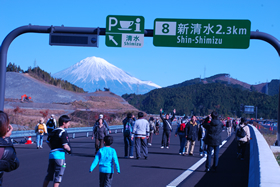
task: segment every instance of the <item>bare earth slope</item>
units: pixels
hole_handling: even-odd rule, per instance
[[[7,98],[20,99],[21,95],[25,94],[28,96],[32,97],[33,102],[38,103],[63,103],[72,102],[76,100],[80,100],[85,101],[85,98],[82,96],[73,92],[68,91],[63,89],[59,89],[58,87],[38,81],[38,80],[27,75],[20,73],[11,72],[7,72],[6,75],[6,83],[5,98]]]
[[[114,119],[117,118],[122,118],[125,113],[130,112],[135,112],[139,111],[121,97],[110,92],[105,91],[101,91],[90,93],[77,93],[65,90],[60,88],[40,81],[26,74],[11,72],[7,72],[6,77],[6,83],[4,109],[10,115],[11,123],[18,124],[27,127],[24,129],[33,129],[43,113],[55,114],[57,119],[61,114],[66,114],[71,116],[73,126],[84,126],[91,123],[97,119],[95,119],[101,112],[112,121],[112,125],[120,123]],[[29,102],[20,102],[21,95],[25,94],[33,99]],[[15,111],[17,107],[19,110]],[[50,116],[48,115],[46,119]]]

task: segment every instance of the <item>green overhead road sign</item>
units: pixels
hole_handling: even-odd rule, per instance
[[[118,47],[135,48],[139,48],[143,47],[144,41],[144,17],[142,16],[122,16],[109,15],[106,19],[106,37],[105,42],[108,47]]]
[[[200,19],[167,19],[159,18],[154,20],[154,25],[153,42],[154,46],[175,47],[187,47],[210,48],[232,48],[245,49],[249,47],[250,39],[250,34],[251,22],[248,20],[210,20]]]

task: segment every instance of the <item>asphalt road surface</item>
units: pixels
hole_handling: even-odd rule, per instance
[[[149,153],[147,161],[143,158],[139,159],[124,159],[124,146],[122,133],[112,134],[114,141],[112,147],[116,149],[120,164],[121,174],[114,173],[112,186],[123,187],[140,187],[166,186],[194,164],[201,159],[198,152],[199,148],[199,141],[195,145],[194,156],[181,156],[178,154],[179,146],[179,138],[174,136],[174,131],[171,137],[170,149],[161,149],[161,135],[154,136],[152,146],[149,146]],[[236,159],[236,144],[232,135],[224,146],[220,150],[220,159],[218,171],[214,172],[204,173],[205,162],[178,186],[247,186],[248,178],[248,153],[245,161],[240,161]],[[49,148],[45,142],[42,149],[36,149],[36,144],[28,145],[15,145],[18,157],[20,161],[20,167],[16,170],[12,172],[4,174],[3,187],[35,187],[42,186],[45,177],[47,172]],[[66,155],[66,159],[67,167],[60,187],[76,187],[99,186],[99,171],[97,166],[92,173],[89,173],[89,169],[94,157],[94,141],[89,138],[77,138],[70,140],[73,151],[73,155]],[[226,132],[223,132],[223,138],[226,139]],[[53,186],[52,181],[48,186]]]

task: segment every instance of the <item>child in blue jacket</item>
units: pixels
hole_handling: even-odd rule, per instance
[[[100,187],[102,187],[106,186],[110,187],[112,183],[114,170],[114,162],[115,164],[118,175],[120,173],[120,169],[117,154],[115,150],[109,146],[113,143],[113,137],[111,136],[105,136],[104,141],[105,147],[102,148],[98,151],[92,164],[89,171],[91,173],[93,170],[97,165],[99,162],[99,183]]]

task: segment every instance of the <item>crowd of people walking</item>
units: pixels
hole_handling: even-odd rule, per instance
[[[227,136],[230,137],[233,131],[236,135],[237,149],[237,158],[243,161],[247,146],[250,140],[250,131],[245,118],[241,118],[240,124],[236,121],[230,118],[226,120],[220,120],[217,112],[214,111],[204,119],[193,115],[189,118],[184,116],[176,120],[177,125],[174,129],[174,124],[176,109],[173,109],[172,114],[164,113],[160,108],[159,113],[160,120],[157,116],[151,116],[147,121],[143,112],[139,112],[136,117],[131,113],[126,113],[126,118],[122,120],[123,126],[124,150],[124,158],[148,159],[149,152],[148,147],[153,145],[153,137],[162,133],[160,148],[170,149],[170,136],[175,129],[175,136],[179,136],[179,154],[184,156],[197,154],[202,157],[206,157],[205,172],[216,171],[218,167],[219,157],[219,151],[222,140],[221,134],[226,127]],[[47,187],[50,181],[53,181],[55,187],[60,185],[66,167],[65,154],[71,154],[72,150],[66,128],[67,129],[70,125],[71,120],[66,114],[59,117],[57,125],[54,114],[52,114],[45,125],[43,117],[41,118],[35,128],[37,149],[43,148],[43,140],[44,134],[48,135],[46,142],[50,148],[49,159],[49,164],[43,186]],[[111,186],[113,178],[114,166],[119,174],[120,168],[116,150],[110,146],[113,144],[113,137],[109,135],[112,132],[102,113],[93,125],[92,138],[95,142],[95,157],[90,167],[89,172],[91,173],[95,167],[99,164],[99,182],[100,186]],[[15,150],[9,138],[12,130],[7,114],[0,110],[0,167],[0,187],[3,179],[3,172],[15,170],[19,166],[19,162],[16,156]],[[199,144],[199,153],[194,152],[195,145],[198,140]],[[3,162],[8,163],[9,167],[2,167]],[[213,151],[214,161],[211,166],[212,155]],[[134,155],[134,145],[135,147],[135,158]]]

